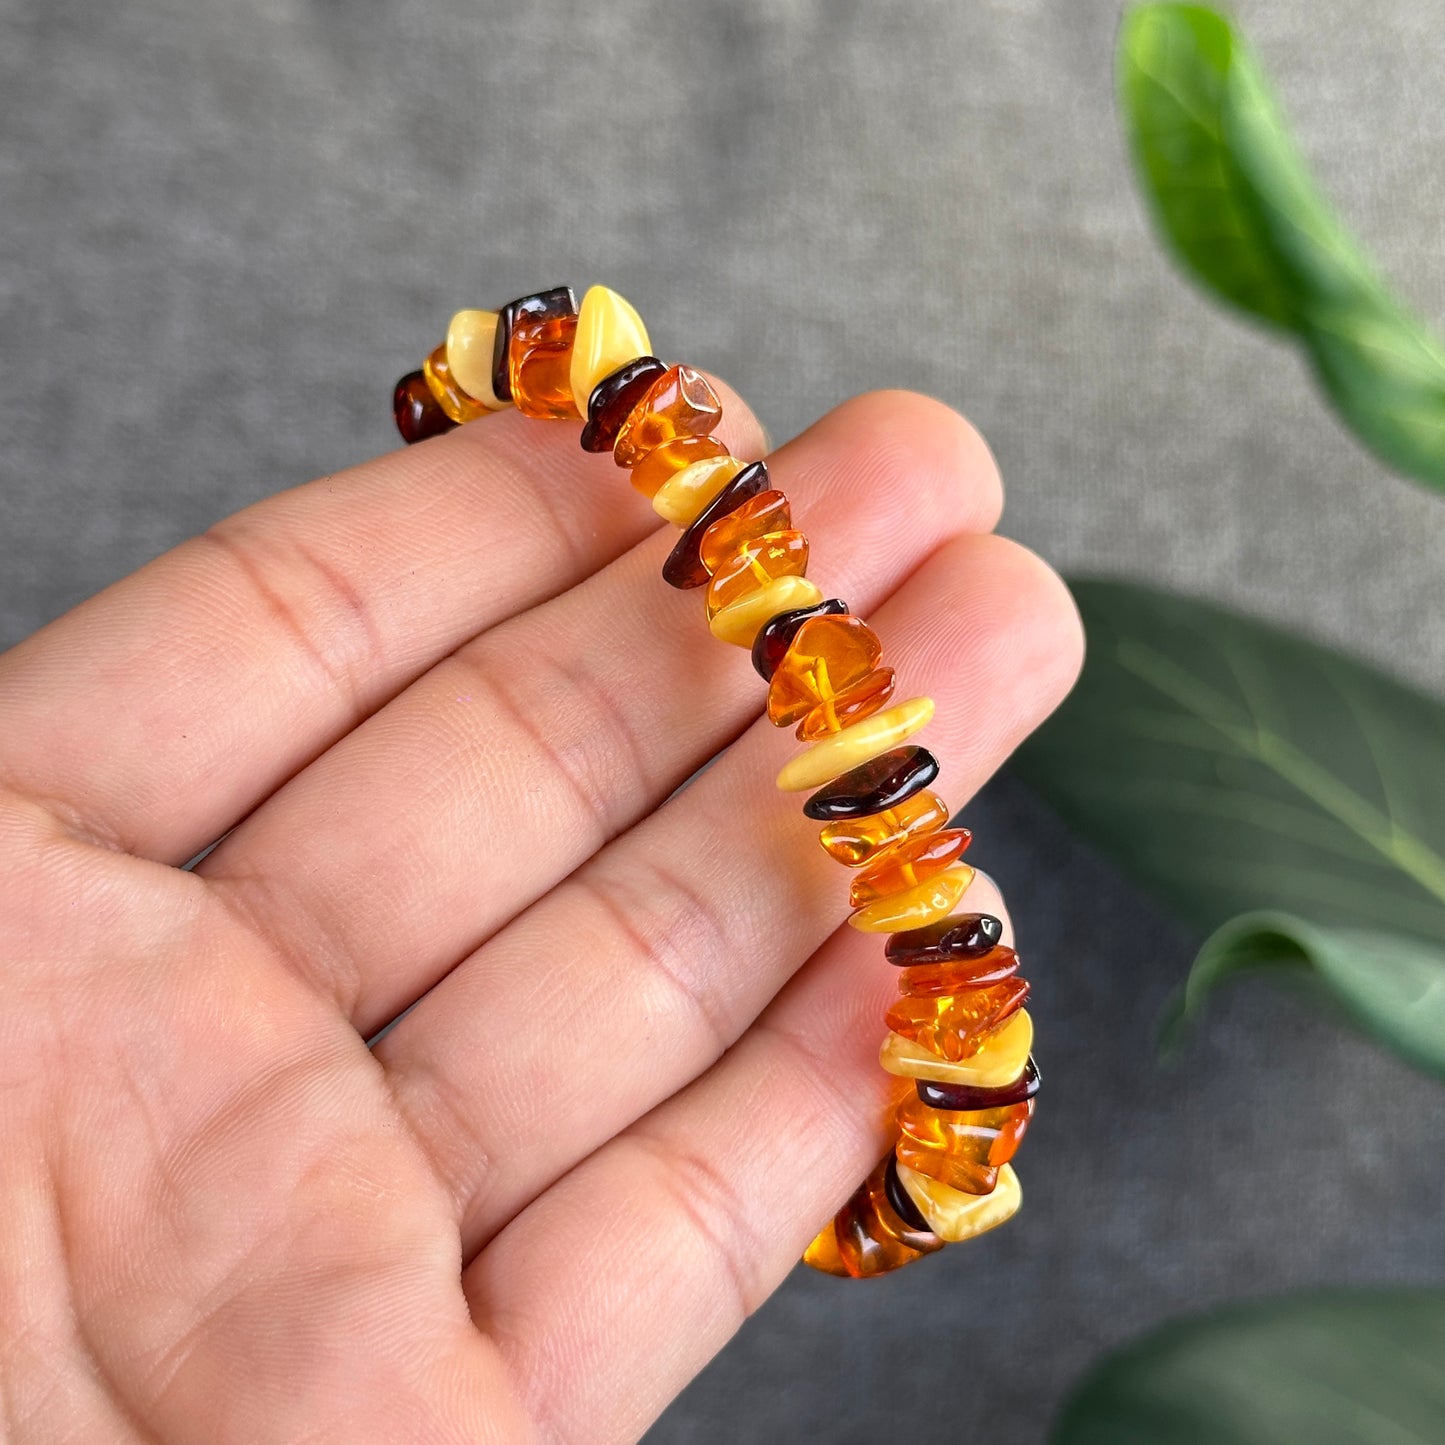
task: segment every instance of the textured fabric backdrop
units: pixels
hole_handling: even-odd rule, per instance
[[[1330,419],[1289,354],[1208,307],[1164,262],[1130,186],[1112,105],[1113,0],[1013,0],[531,6],[454,0],[0,0],[0,643],[9,643],[197,529],[259,496],[392,448],[389,385],[434,343],[451,310],[563,281],[614,283],[648,316],[658,345],[729,377],[781,440],[853,391],[911,385],[960,406],[990,437],[1009,487],[1004,529],[1067,570],[1105,570],[1170,582],[1306,628],[1429,686],[1445,675],[1441,566],[1445,505],[1381,471]],[[1172,1070],[1155,1063],[1152,1030],[1193,944],[1004,778],[969,809],[980,858],[1008,890],[1035,985],[1046,1091],[1023,1166],[1028,1207],[1011,1227],[884,1282],[850,1287],[799,1270],[654,1429],[651,1442],[1040,1439],[1062,1392],[1098,1351],[1169,1313],[1236,1295],[1323,1281],[1439,1280],[1445,1271],[1441,1094],[1365,1045],[1253,986],[1230,995]],[[1408,300],[1445,325],[1445,121],[1435,0],[1254,0],[1239,7],[1325,186]]]

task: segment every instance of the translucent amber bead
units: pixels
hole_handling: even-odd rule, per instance
[[[835,1217],[834,1228],[839,1256],[849,1274],[856,1278],[866,1278],[890,1271],[942,1247],[942,1241],[929,1231],[913,1228],[898,1215],[887,1198],[885,1183],[886,1159],[878,1165]]]
[[[596,453],[612,451],[620,426],[653,384],[668,368],[655,356],[643,356],[618,368],[598,383],[587,402],[587,420],[580,437],[580,444],[584,450]]]
[[[885,1162],[884,1187],[885,1197],[896,1215],[909,1228],[925,1231],[929,1231],[929,1225],[902,1183],[898,1173],[896,1154],[890,1153]]]
[[[514,299],[499,309],[494,341],[492,368],[492,389],[499,402],[512,401],[510,386],[511,369],[511,342],[514,330],[521,324],[538,322],[563,316],[576,316],[577,307],[574,294],[570,287],[558,287]]]
[[[1027,981],[1014,977],[988,986],[967,988],[955,995],[901,997],[887,1011],[886,1022],[892,1031],[953,1062],[975,1055],[993,1033],[1022,1006],[1031,989]]]
[[[682,533],[662,569],[663,578],[671,586],[684,590],[706,584],[710,578],[701,560],[700,551],[702,540],[713,524],[752,498],[769,490],[770,484],[766,465],[761,459],[744,467]]]
[[[901,966],[927,962],[939,962],[980,957],[997,945],[1002,935],[1002,922],[992,915],[973,913],[946,918],[924,928],[897,935],[887,944],[886,956],[891,963]]]
[[[895,705],[835,735],[815,743],[787,763],[777,776],[776,785],[781,791],[800,791],[815,788],[837,778],[895,746],[927,724],[935,711],[932,698],[918,697]]]
[[[428,356],[423,367],[426,382],[438,404],[451,421],[460,424],[488,415],[488,408],[462,391],[451,374],[446,357],[446,348],[444,342]]]
[[[913,1199],[934,1235],[948,1243],[960,1242],[977,1236],[1005,1222],[1016,1214],[1021,1204],[1021,1188],[1016,1174],[1009,1164],[999,1168],[996,1184],[992,1192],[982,1195],[963,1193],[900,1164],[898,1172],[903,1186]]]
[[[745,543],[711,575],[706,594],[706,606],[709,619],[754,591],[783,576],[804,576],[810,551],[807,538],[800,530],[789,529],[769,533]]]
[[[777,727],[791,726],[819,705],[867,677],[876,667],[882,655],[881,643],[872,629],[860,618],[852,616],[821,616],[802,623],[772,676],[767,694],[767,713],[770,721]]]
[[[937,794],[924,789],[894,808],[888,808],[876,814],[845,820],[825,826],[819,834],[821,846],[837,861],[849,867],[859,867],[880,855],[885,850],[907,838],[919,836],[938,830],[948,821],[948,807]]]
[[[789,501],[781,491],[771,489],[748,500],[711,524],[704,533],[699,544],[699,557],[710,576],[714,576],[737,557],[746,544],[770,534],[789,530],[792,524]]]
[[[451,375],[463,392],[490,409],[497,409],[507,404],[496,396],[492,383],[492,361],[499,318],[497,312],[471,309],[457,312],[449,324],[445,348],[445,354]]]
[[[818,791],[804,803],[804,816],[821,821],[852,819],[896,808],[933,782],[939,771],[938,761],[928,750],[916,744],[881,754],[853,768]]]
[[[581,416],[572,395],[570,376],[571,347],[577,324],[577,316],[568,314],[541,318],[521,317],[514,322],[510,338],[508,383],[513,403],[526,416],[549,419],[565,419]]]
[[[693,461],[674,473],[657,489],[652,498],[653,509],[661,518],[685,528],[711,503],[747,463],[724,452],[720,455],[706,456]],[[650,454],[632,470],[631,476],[635,486],[638,476],[655,456],[683,443],[673,443]]]
[[[632,484],[644,495],[654,500],[657,492],[679,473],[702,461],[717,461],[730,460],[725,445],[713,437],[685,437],[663,445],[647,453],[629,474]]]
[[[803,1253],[803,1261],[812,1268],[824,1273],[845,1278],[851,1277],[839,1254],[834,1222],[831,1218]]]
[[[755,642],[752,655],[753,666],[765,682],[770,680],[786,653],[797,630],[807,621],[819,616],[838,616],[850,613],[847,604],[837,597],[825,601],[814,608],[799,609],[774,617],[759,634]]]
[[[986,987],[999,983],[1017,973],[1020,961],[1013,950],[1000,946],[980,956],[904,967],[899,975],[900,992],[905,996],[927,998],[949,995],[964,989]]]
[[[1032,1046],[1033,1036],[1032,1021],[1027,1009],[1019,1009],[1003,1027],[990,1037],[979,1051],[970,1058],[955,1062],[945,1060],[898,1034],[888,1032],[880,1052],[880,1064],[886,1071],[899,1076],[984,1088],[999,1088],[1012,1084],[1023,1071]]]
[[[411,445],[454,429],[457,424],[445,413],[427,381],[423,371],[418,370],[403,376],[396,384],[393,395],[393,415],[398,430],[404,442]]]
[[[999,1168],[1013,1157],[1029,1124],[1035,1106],[1032,1100],[1002,1108],[957,1113],[932,1110],[912,1095],[900,1105],[895,1116],[902,1132],[895,1150],[899,1164],[965,1193],[986,1194],[995,1188]]]
[[[889,849],[853,879],[850,889],[850,905],[857,907],[912,887],[927,880],[955,863],[963,854],[971,841],[971,834],[966,828],[939,831],[906,840]]]
[[[719,639],[745,648],[751,647],[758,630],[771,617],[784,610],[813,605],[822,599],[820,588],[803,576],[785,575],[746,595],[739,601],[717,613],[709,622],[710,631]]]
[[[587,415],[591,396],[598,383],[622,365],[649,354],[651,349],[647,331],[636,309],[616,292],[604,286],[594,285],[585,293],[578,312],[578,320],[569,363],[569,383],[577,414]]]
[[[979,1088],[970,1085],[948,1084],[922,1079],[916,1080],[916,1093],[921,1102],[930,1108],[957,1111],[1002,1107],[1034,1098],[1040,1090],[1041,1078],[1034,1060],[1030,1055],[1020,1076],[1010,1084],[994,1089]]]
[[[861,907],[849,916],[850,925],[863,932],[892,932],[921,925],[950,911],[972,882],[976,870],[967,865],[958,864],[910,888]]]
[[[704,375],[687,365],[674,365],[656,380],[621,425],[614,446],[614,458],[619,466],[632,467],[649,450],[682,436],[706,436],[714,432],[722,417],[721,402]]]
[[[856,683],[821,702],[804,717],[798,725],[795,736],[802,741],[814,741],[837,733],[878,712],[892,696],[896,685],[894,670],[885,667],[874,670]]]

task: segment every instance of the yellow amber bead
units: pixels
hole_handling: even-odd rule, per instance
[[[449,325],[445,347],[446,360],[453,380],[463,392],[489,409],[500,409],[508,404],[496,398],[492,383],[492,369],[495,335],[499,319],[497,312],[471,309],[460,311],[454,315]]]
[[[817,606],[823,601],[823,592],[808,578],[785,574],[719,612],[709,620],[710,631],[719,639],[745,648],[751,648],[757,633],[768,620],[782,612]]]
[[[423,372],[428,387],[447,416],[454,422],[465,423],[487,415],[490,411],[484,404],[463,392],[451,372],[447,360],[445,342],[428,355],[423,365]]]
[[[725,454],[692,462],[666,480],[653,496],[652,503],[655,512],[664,519],[681,527],[689,526],[747,464],[741,459]],[[632,472],[634,483],[638,472],[647,462],[646,456]]]
[[[946,1242],[959,1242],[976,1236],[1005,1222],[1017,1212],[1021,1204],[1021,1185],[1011,1165],[1005,1164],[1000,1168],[996,1185],[991,1193],[982,1195],[964,1193],[919,1173],[899,1163],[896,1167],[899,1179],[935,1235]]]
[[[586,292],[580,305],[570,361],[570,386],[579,415],[586,417],[592,392],[600,381],[628,362],[650,354],[651,348],[646,328],[634,307],[616,292],[604,286],[594,285]]]
[[[890,933],[923,927],[950,914],[972,881],[976,871],[968,865],[958,864],[909,888],[859,908],[848,917],[850,925],[863,932]]]
[[[881,1067],[895,1075],[984,1088],[1001,1088],[1017,1080],[1026,1065],[1033,1040],[1032,1021],[1027,1009],[1021,1009],[1000,1029],[987,1040],[983,1048],[967,1059],[954,1062],[947,1061],[900,1035],[889,1032],[879,1054]]]
[[[948,807],[937,794],[925,789],[897,806],[878,813],[828,824],[819,832],[820,845],[837,861],[849,867],[858,867],[868,862],[888,848],[905,839],[937,831],[948,821]]]
[[[841,1258],[838,1247],[834,1220],[830,1219],[804,1252],[803,1261],[813,1269],[832,1275],[847,1278],[851,1277]]]
[[[783,791],[802,791],[817,788],[895,746],[925,726],[933,715],[935,704],[931,698],[919,697],[895,705],[813,745],[789,761],[777,776],[776,786]]]

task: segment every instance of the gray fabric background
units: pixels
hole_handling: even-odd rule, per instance
[[[434,344],[451,310],[560,282],[608,281],[637,302],[658,345],[729,377],[781,440],[855,390],[907,385],[944,397],[979,422],[999,456],[1010,496],[1003,528],[1061,566],[1164,580],[1308,629],[1431,687],[1445,675],[1440,576],[1445,505],[1378,469],[1330,420],[1290,354],[1209,307],[1162,259],[1130,186],[1112,106],[1115,0],[985,0],[948,6],[884,0],[527,6],[447,0],[0,0],[0,643],[9,643],[190,533],[256,497],[393,447],[388,388]],[[1097,1352],[1166,1314],[1237,1295],[1324,1281],[1440,1280],[1445,1273],[1441,1094],[1368,1047],[1256,987],[1235,992],[1172,1070],[1155,1063],[1151,1032],[1193,944],[1004,777],[969,809],[981,860],[1007,888],[1035,982],[1047,1094],[1023,1164],[1029,1206],[1014,1226],[887,1281],[853,1288],[799,1271],[654,1429],[652,1442],[1040,1439],[1061,1394]],[[1324,185],[1408,300],[1445,327],[1445,119],[1436,0],[1252,0],[1239,6]]]

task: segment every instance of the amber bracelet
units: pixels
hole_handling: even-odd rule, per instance
[[[636,309],[609,288],[593,286],[578,307],[570,287],[520,297],[496,311],[464,310],[453,316],[445,342],[394,388],[394,417],[404,441],[413,444],[511,405],[530,417],[582,420],[581,446],[592,453],[609,451],[660,516],[682,529],[662,574],[677,589],[705,588],[707,625],[719,640],[750,649],[753,665],[767,684],[766,715],[808,744],[777,775],[781,790],[810,792],[802,811],[823,824],[819,842],[831,857],[852,869],[849,923],[862,931],[889,935],[884,956],[900,969],[900,997],[888,1012],[880,1063],[900,1081],[896,1143],[805,1251],[807,1264],[834,1275],[869,1278],[1000,1224],[1020,1207],[1020,1186],[1009,1162],[1031,1119],[1040,1078],[1031,1056],[1032,1028],[1016,952],[1000,943],[1001,923],[991,915],[953,912],[975,874],[960,858],[971,840],[967,829],[946,827],[950,811],[931,786],[940,768],[933,754],[910,740],[934,714],[929,697],[891,702],[897,682],[872,628],[805,576],[810,546],[763,462],[738,460],[715,435],[723,411],[717,394],[698,370],[658,360]]]

